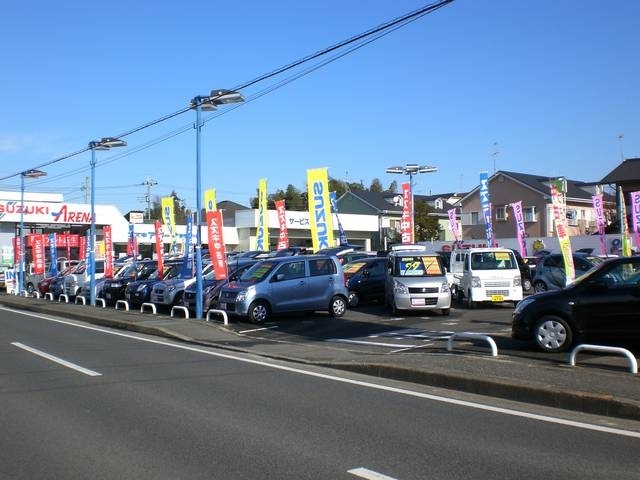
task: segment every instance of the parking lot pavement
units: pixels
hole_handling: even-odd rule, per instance
[[[569,367],[567,355],[552,355],[535,352],[530,346],[511,340],[509,333],[511,308],[486,308],[470,311],[454,309],[447,318],[436,313],[393,317],[381,311],[378,306],[349,311],[345,317],[335,319],[323,313],[303,317],[285,316],[272,323],[257,326],[232,319],[228,325],[163,315],[63,303],[10,295],[0,295],[0,305],[19,310],[39,312],[116,328],[122,328],[184,341],[308,364],[323,366],[496,397],[602,415],[640,420],[640,376],[631,374],[624,358],[582,352],[576,366]],[[493,357],[491,346],[486,338],[470,340],[462,338],[449,339],[454,332],[473,332],[483,334],[495,343],[498,355]]]

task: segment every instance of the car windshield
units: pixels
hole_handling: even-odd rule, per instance
[[[274,268],[279,265],[279,262],[269,261],[261,261],[250,268],[240,276],[240,281],[245,282],[253,283],[257,283],[265,279]]]
[[[501,252],[483,252],[473,253],[471,256],[471,268],[475,270],[486,270],[509,269],[514,269],[519,268],[513,254],[509,252]]]
[[[431,255],[433,256],[404,256],[396,259],[396,267],[397,275],[402,276],[442,276],[444,273],[438,256]]]

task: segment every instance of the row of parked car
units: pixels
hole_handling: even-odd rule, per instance
[[[205,266],[203,273],[203,310],[216,309],[261,323],[283,312],[323,310],[336,317],[342,316],[348,307],[356,307],[366,302],[379,302],[395,313],[412,310],[430,310],[449,315],[452,301],[458,301],[472,309],[482,303],[513,302],[516,306],[513,316],[512,334],[514,338],[532,341],[544,351],[566,351],[578,338],[594,336],[632,338],[640,333],[640,257],[624,257],[608,260],[577,253],[574,257],[578,278],[567,286],[551,269],[563,267],[560,254],[550,254],[539,257],[532,283],[548,277],[549,285],[543,292],[538,289],[529,296],[523,296],[524,276],[515,251],[499,248],[457,250],[447,259],[441,254],[429,252],[422,246],[404,245],[379,254],[343,249],[307,256],[303,252],[265,255],[257,251],[228,258],[228,281],[216,281],[211,266]],[[196,310],[195,278],[181,278],[183,259],[166,259],[161,275],[154,260],[139,260],[134,262],[130,259],[121,262],[113,278],[96,280],[96,295],[112,306],[119,300],[126,300],[132,308],[138,308],[145,302],[161,306],[185,305],[192,313]],[[88,296],[87,281],[79,287],[86,272],[80,264],[56,277],[43,280],[39,286],[42,295],[48,290],[55,296],[63,293]]]

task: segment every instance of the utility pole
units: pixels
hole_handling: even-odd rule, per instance
[[[147,204],[147,219],[149,220],[151,216],[151,190],[152,186],[157,185],[158,183],[154,181],[149,177],[147,177],[145,182],[144,182],[140,185],[145,185],[147,188],[145,199],[145,200]]]
[[[497,148],[497,142],[493,142],[493,151],[491,155],[492,155],[493,159],[493,172],[495,175],[496,171],[496,158],[499,152]]]
[[[89,203],[89,177],[85,177],[85,184],[79,188],[83,191],[84,191],[84,203],[87,204]]]

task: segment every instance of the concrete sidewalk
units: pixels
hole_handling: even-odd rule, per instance
[[[640,420],[640,376],[632,374],[624,357],[619,357],[613,362],[584,354],[585,361],[581,362],[579,354],[577,366],[501,354],[495,357],[454,348],[450,353],[444,347],[441,351],[423,350],[391,355],[372,352],[362,349],[339,348],[324,342],[292,342],[272,341],[238,334],[222,324],[139,312],[64,303],[11,295],[0,295],[0,305],[19,310],[44,313],[106,326],[175,339],[186,342],[210,346],[305,364],[322,366],[428,385],[600,415]]]

